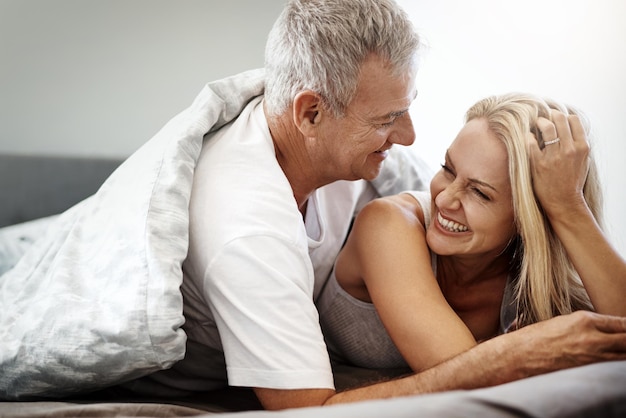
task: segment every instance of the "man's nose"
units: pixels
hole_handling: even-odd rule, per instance
[[[415,140],[415,133],[411,117],[408,112],[399,117],[396,123],[397,129],[392,133],[392,137],[390,138],[390,142],[395,143],[406,146],[412,145]]]

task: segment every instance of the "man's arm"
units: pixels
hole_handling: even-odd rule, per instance
[[[556,317],[489,340],[451,359],[420,373],[397,379],[336,393],[332,390],[318,389],[283,390],[256,388],[255,392],[265,409],[277,409],[343,403],[429,393],[460,389],[472,389],[497,385],[545,373],[598,362],[626,359],[626,318],[607,316],[582,311],[567,315]]]

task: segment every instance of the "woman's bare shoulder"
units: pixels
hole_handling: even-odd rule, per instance
[[[400,194],[378,198],[371,201],[361,211],[360,217],[367,218],[367,222],[379,222],[386,219],[389,222],[406,222],[412,224],[416,222],[424,226],[424,212],[419,202],[411,195],[407,193],[400,193]]]

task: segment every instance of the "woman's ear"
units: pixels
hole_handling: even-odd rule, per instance
[[[321,98],[319,94],[308,89],[297,94],[293,102],[293,115],[294,123],[299,129],[305,137],[315,137],[322,115]]]

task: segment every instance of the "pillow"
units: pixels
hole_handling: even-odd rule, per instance
[[[43,236],[50,225],[59,215],[50,216],[5,227],[0,228],[0,276],[12,268],[18,261],[30,246],[39,238]]]
[[[186,213],[195,157],[186,146],[178,153],[175,141],[165,146],[166,138],[157,135],[116,170],[97,193],[64,212],[49,224],[45,234],[28,247],[15,266],[0,277],[0,398],[20,400],[68,396],[75,393],[100,389],[169,367],[184,357],[186,337],[181,327],[184,322],[180,285],[182,281],[181,265],[186,255],[188,226]]]

